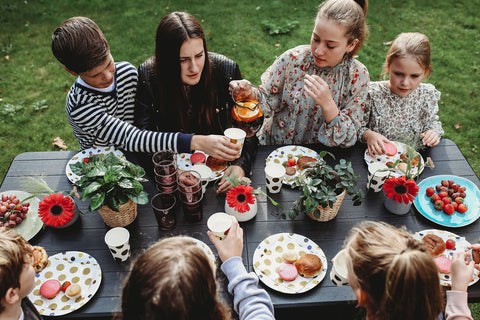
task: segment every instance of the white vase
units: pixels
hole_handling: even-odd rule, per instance
[[[392,213],[398,215],[403,215],[407,214],[410,210],[412,203],[411,201],[407,204],[406,204],[402,202],[398,202],[392,199],[385,196],[385,199],[384,204],[387,210]]]
[[[256,198],[254,195],[254,202],[253,204],[249,204],[250,208],[250,209],[245,212],[241,213],[236,210],[236,209],[229,206],[227,200],[225,200],[225,212],[230,215],[234,216],[237,220],[238,222],[242,222],[250,220],[256,216],[257,212],[257,205]]]

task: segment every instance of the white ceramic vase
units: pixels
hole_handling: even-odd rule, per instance
[[[254,195],[254,202],[253,204],[249,204],[250,208],[251,209],[247,211],[242,213],[238,212],[236,209],[229,206],[226,200],[225,201],[225,212],[230,215],[234,216],[237,220],[238,222],[242,222],[250,220],[256,216],[257,212],[257,205],[256,198]]]
[[[411,201],[407,204],[406,204],[402,202],[398,202],[392,199],[385,196],[385,199],[384,204],[387,210],[392,213],[398,215],[403,215],[407,214],[410,210],[412,203]]]

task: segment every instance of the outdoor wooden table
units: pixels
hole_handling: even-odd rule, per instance
[[[355,305],[355,297],[350,287],[336,287],[330,280],[331,260],[342,247],[346,234],[356,224],[365,220],[384,221],[397,226],[405,225],[412,232],[433,228],[448,230],[466,238],[472,244],[480,241],[480,226],[478,221],[462,228],[446,228],[431,222],[418,213],[413,206],[410,212],[403,216],[392,215],[383,207],[383,194],[369,192],[362,205],[354,207],[348,195],[345,199],[336,218],[328,222],[316,222],[302,215],[293,220],[284,220],[278,216],[279,208],[275,207],[264,197],[259,200],[258,213],[253,220],[241,223],[244,233],[244,246],[243,261],[249,271],[253,271],[252,260],[257,245],[268,236],[278,233],[296,233],[307,237],[319,245],[326,255],[328,262],[327,274],[321,283],[306,293],[298,294],[285,294],[277,292],[261,284],[271,296],[277,314],[299,310],[311,307]],[[150,205],[139,205],[137,218],[128,228],[131,234],[132,259],[126,263],[118,263],[114,261],[103,239],[108,228],[97,212],[84,214],[73,226],[66,229],[56,229],[45,227],[30,242],[35,245],[44,246],[50,255],[70,250],[87,252],[98,260],[102,270],[102,283],[97,293],[85,306],[63,317],[70,318],[108,317],[120,310],[121,287],[130,267],[130,262],[146,248],[161,238],[174,235],[189,235],[206,243],[216,252],[208,239],[206,222],[209,215],[215,212],[224,211],[224,198],[216,195],[211,182],[205,195],[202,221],[195,223],[185,221],[181,207],[177,212],[177,226],[171,231],[160,231]],[[21,179],[30,176],[43,176],[51,188],[58,191],[71,190],[71,185],[65,174],[65,166],[76,152],[28,152],[18,155],[13,161],[1,186],[0,191],[21,190]],[[440,145],[422,152],[424,158],[431,157],[436,165],[434,169],[425,168],[418,181],[434,175],[448,174],[467,178],[480,187],[480,181],[456,145],[448,139],[443,139]],[[360,184],[365,187],[367,182],[367,166],[364,160],[365,145],[358,143],[355,147],[347,149],[333,149],[318,145],[310,147],[318,151],[326,149],[334,153],[337,160],[342,158],[352,161],[355,172],[360,174]],[[252,186],[265,189],[264,159],[277,147],[273,146],[260,146],[253,167]],[[271,196],[277,201],[282,203],[284,210],[289,210],[300,191],[283,186],[281,192]],[[469,286],[469,301],[480,301],[480,283]],[[218,272],[223,289],[222,296],[231,304],[231,298],[226,291],[226,282],[222,273]],[[145,188],[151,198],[156,192],[153,182],[145,182]],[[82,203],[82,210],[86,211],[86,203]]]

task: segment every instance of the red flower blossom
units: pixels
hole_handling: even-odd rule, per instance
[[[57,194],[53,193],[48,196],[45,196],[43,200],[39,204],[39,209],[38,213],[41,219],[46,225],[56,227],[63,226],[72,220],[74,213],[74,209],[75,209],[73,201],[70,197],[66,197],[61,193]]]
[[[384,182],[383,189],[387,197],[399,202],[403,202],[407,204],[411,201],[417,196],[419,188],[416,184],[414,180],[410,179],[406,180],[405,176],[397,177],[392,177],[388,179]]]
[[[248,211],[250,208],[249,204],[253,204],[255,201],[254,197],[252,193],[253,189],[251,186],[241,184],[236,187],[232,187],[227,193],[226,198],[228,205],[236,210],[241,213]]]

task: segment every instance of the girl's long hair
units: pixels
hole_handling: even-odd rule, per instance
[[[198,21],[190,14],[183,12],[173,12],[164,17],[158,25],[156,33],[156,42],[154,68],[154,75],[158,82],[158,86],[153,89],[157,91],[160,98],[160,116],[167,116],[171,119],[176,119],[176,122],[169,123],[172,127],[161,130],[191,132],[195,129],[197,133],[206,133],[213,126],[215,110],[213,86],[207,47],[204,32]],[[182,44],[191,38],[201,38],[203,42],[205,62],[200,81],[197,85],[191,87],[190,99],[181,77],[181,70],[179,57]],[[190,104],[192,108],[193,114],[199,116],[193,117],[192,124],[187,119],[187,111]]]
[[[398,229],[388,224],[368,221],[360,224],[352,229],[347,239],[348,265],[349,278],[353,281],[352,288],[361,288],[366,294],[364,306],[370,319],[398,320],[409,319],[437,319],[443,308],[443,295],[438,274],[438,270],[431,256],[421,241],[416,240],[410,233],[403,229]]]
[[[144,252],[136,261],[123,288],[122,299],[122,313],[119,319],[126,320],[151,320],[172,319],[185,320],[202,319],[217,320],[230,319],[230,310],[217,299],[217,288],[214,270],[208,258],[201,248],[197,246],[193,240],[187,237],[171,237],[159,241]]]

